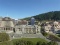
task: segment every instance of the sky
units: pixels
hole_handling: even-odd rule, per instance
[[[0,0],[0,16],[5,17],[10,17],[16,19],[21,19],[27,17],[33,16],[44,13],[52,11],[60,11],[60,0]]]

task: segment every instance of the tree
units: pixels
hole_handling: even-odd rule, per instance
[[[37,21],[48,20],[60,20],[60,11],[51,11],[53,12],[42,13],[44,14],[39,14],[35,16],[33,16]],[[23,19],[30,20],[31,17],[27,17],[29,18],[25,18]]]

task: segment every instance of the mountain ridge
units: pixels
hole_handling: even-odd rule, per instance
[[[60,11],[52,11],[50,12],[39,14],[38,15],[25,18],[22,19],[29,20],[30,20],[31,17],[33,17],[38,21],[49,20],[60,20]]]

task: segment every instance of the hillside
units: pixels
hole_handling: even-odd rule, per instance
[[[60,11],[51,11],[53,12],[42,13],[44,14],[39,14],[35,16],[31,16],[33,17],[37,20],[39,21],[46,20],[60,20]],[[23,19],[30,20],[31,17],[27,17],[29,18],[25,18]]]

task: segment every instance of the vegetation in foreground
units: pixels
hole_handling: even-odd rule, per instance
[[[39,38],[23,38],[19,39],[15,39],[11,41],[1,42],[0,45],[59,45],[57,43],[53,41],[49,42],[46,41],[46,40]]]
[[[11,41],[9,41],[1,42],[0,45],[36,45],[36,44],[38,41],[47,43],[47,41],[43,39],[39,38],[21,38],[19,39],[14,39]]]
[[[5,33],[0,33],[0,42],[8,41],[9,39],[9,35]]]
[[[5,33],[0,33],[0,45],[58,45],[55,41],[49,42],[48,43],[45,39],[39,38],[26,38],[14,39],[10,41],[9,39],[9,35]]]

